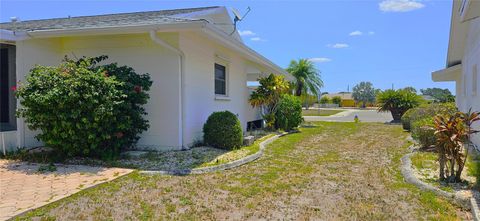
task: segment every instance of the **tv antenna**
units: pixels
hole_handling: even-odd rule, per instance
[[[247,7],[247,10],[243,16],[241,15],[239,11],[234,8],[231,9],[233,14],[234,14],[235,18],[234,16],[234,25],[233,23],[234,29],[230,35],[231,35],[237,31],[237,22],[242,21],[247,15],[251,10],[250,7]]]

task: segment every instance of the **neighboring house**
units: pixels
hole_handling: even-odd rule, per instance
[[[456,83],[456,103],[460,111],[467,112],[470,108],[474,111],[480,111],[480,79],[478,75],[480,71],[480,1],[474,0],[454,0],[452,14],[446,68],[432,73],[432,79],[437,82],[448,81],[452,81]],[[471,140],[480,148],[480,135],[478,134]],[[475,127],[480,130],[480,123],[476,123]]]
[[[341,102],[340,106],[343,107],[354,107],[356,106],[356,102],[354,100],[352,96],[352,93],[346,92],[338,92],[340,93],[330,94],[326,94],[321,97],[327,97],[331,100],[334,97],[339,97],[342,99]]]
[[[115,62],[133,67],[137,73],[149,73],[153,81],[149,102],[146,106],[150,128],[142,134],[137,147],[159,150],[176,149],[192,146],[195,142],[203,139],[202,127],[209,115],[215,111],[229,110],[238,116],[245,130],[248,122],[259,120],[262,116],[248,104],[250,90],[247,86],[247,81],[255,81],[260,77],[271,73],[284,75],[291,79],[286,71],[245,45],[233,26],[231,17],[225,7],[206,7],[185,9],[61,18],[27,21],[15,21],[0,24],[1,58],[1,102],[2,142],[9,147],[34,147],[42,144],[34,138],[37,132],[29,130],[22,119],[16,119],[14,113],[19,103],[14,97],[10,89],[18,81],[24,82],[29,71],[35,64],[46,65],[58,65],[66,54],[71,57],[109,55],[107,62]]]

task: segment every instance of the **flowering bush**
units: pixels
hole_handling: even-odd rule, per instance
[[[37,138],[49,146],[69,156],[89,156],[112,157],[116,156],[121,148],[128,147],[138,139],[138,134],[148,128],[148,122],[142,118],[146,113],[142,106],[148,99],[148,95],[144,92],[149,90],[152,83],[148,74],[138,75],[130,68],[125,66],[119,67],[115,64],[103,65],[97,64],[106,59],[106,55],[94,58],[83,58],[76,61],[66,58],[58,67],[36,66],[30,71],[25,84],[17,88],[16,96],[20,99],[21,107],[18,111],[18,115],[24,118],[29,128],[40,131]]]

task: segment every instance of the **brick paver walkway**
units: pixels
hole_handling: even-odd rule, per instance
[[[0,220],[5,220],[28,210],[42,206],[73,194],[91,186],[106,182],[131,172],[133,170],[117,168],[107,168],[76,165],[67,165],[57,166],[57,171],[53,172],[41,173],[38,172],[39,165],[5,160],[0,160]]]

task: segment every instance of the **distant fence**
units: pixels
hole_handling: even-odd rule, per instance
[[[313,107],[322,108],[337,108],[340,106],[337,104],[328,103],[326,104],[314,104]]]

